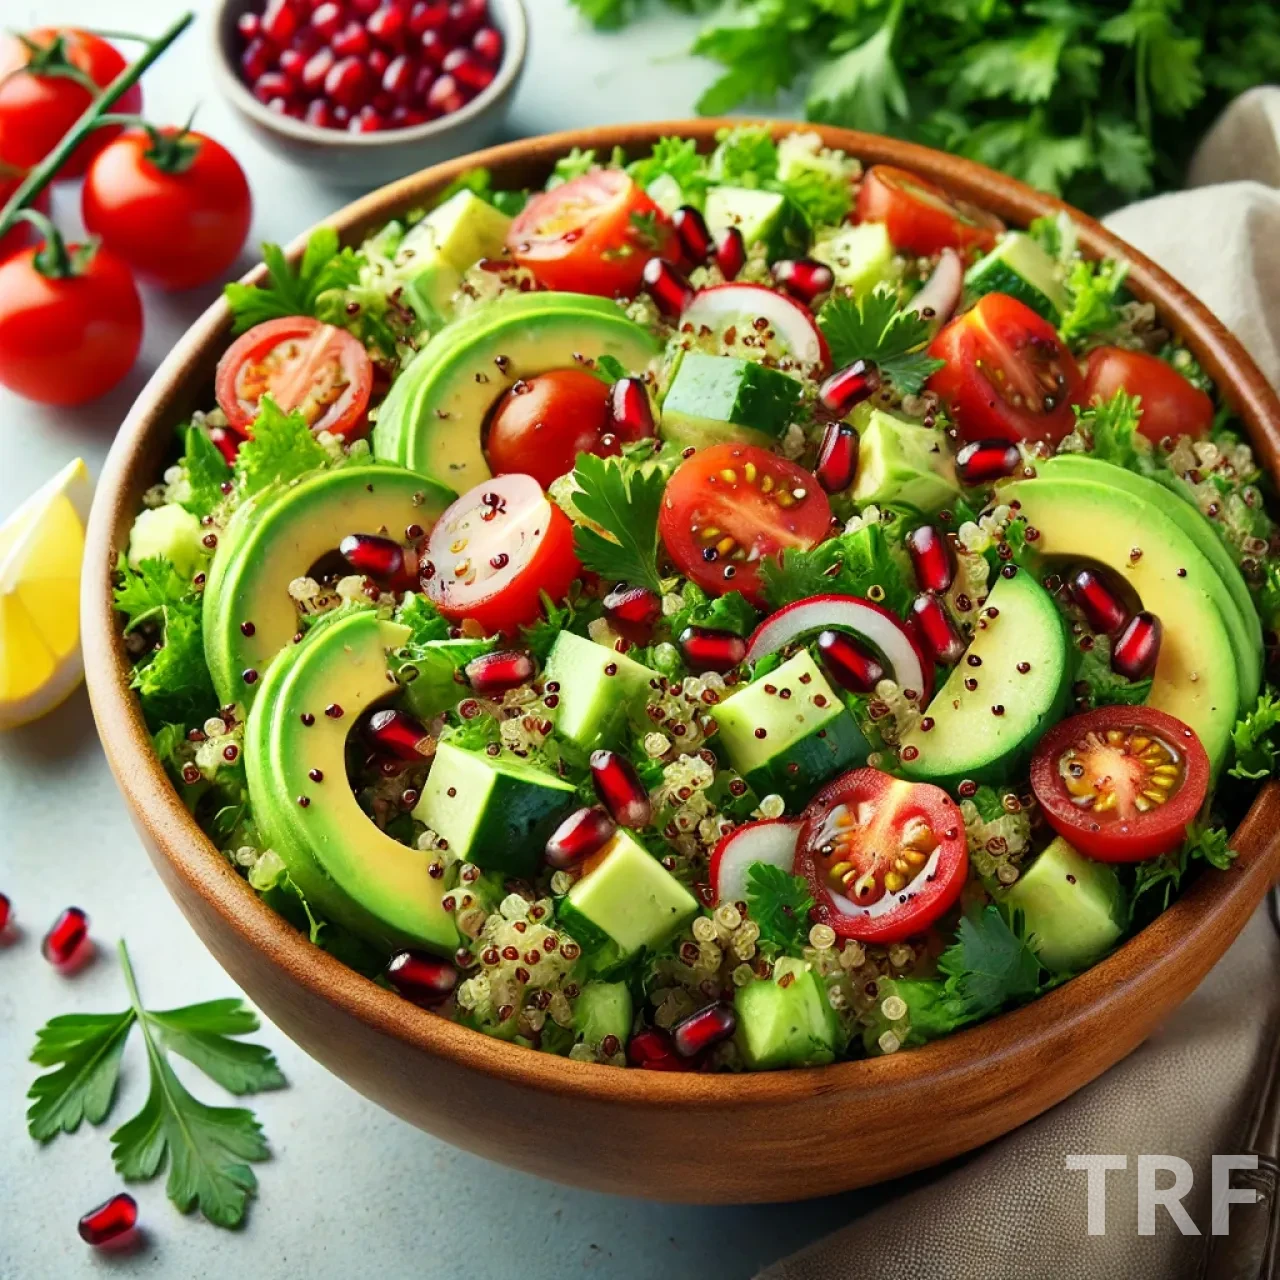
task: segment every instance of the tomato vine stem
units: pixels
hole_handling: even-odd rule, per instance
[[[194,12],[187,11],[156,39],[150,42],[137,60],[128,66],[94,99],[52,152],[33,168],[0,211],[0,236],[13,226],[24,206],[47,186],[78,145],[98,125],[109,110],[141,77],[194,20]]]

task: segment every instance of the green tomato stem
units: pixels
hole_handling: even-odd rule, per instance
[[[34,208],[22,208],[16,212],[15,221],[27,221],[35,227],[46,243],[35,254],[35,265],[41,274],[49,278],[65,278],[75,274],[75,265],[57,228],[45,214]]]
[[[25,205],[48,185],[75,149],[94,128],[114,104],[140,79],[143,74],[194,20],[194,13],[188,10],[160,36],[148,44],[139,59],[127,67],[97,96],[52,152],[30,172],[0,211],[0,236],[8,231]]]

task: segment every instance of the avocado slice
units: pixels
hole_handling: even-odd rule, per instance
[[[1055,973],[1076,972],[1092,965],[1115,945],[1123,934],[1127,913],[1127,899],[1113,866],[1085,857],[1059,835],[1022,873],[1019,879],[1001,896],[1008,907],[1023,911],[1027,932],[1044,967]]]
[[[802,650],[773,671],[736,692],[715,709],[720,740],[731,763],[758,795],[780,794],[792,813],[805,805],[817,787],[835,775],[864,763],[871,749],[854,720],[806,650]]]
[[[1234,642],[1225,618],[1235,615],[1231,597],[1213,568],[1182,529],[1150,504],[1115,486],[1046,477],[1003,484],[996,490],[1000,503],[1020,503],[1019,514],[1040,533],[1035,547],[1045,557],[1065,562],[1092,560],[1106,565],[1131,585],[1145,607],[1164,623],[1162,644],[1147,703],[1183,721],[1197,733],[1216,771],[1225,758],[1240,703],[1241,681],[1237,669],[1250,670],[1256,659],[1242,634]]]
[[[368,464],[315,472],[291,486],[268,490],[237,510],[223,534],[208,575],[204,598],[204,648],[215,689],[223,705],[237,702],[246,707],[255,699],[261,677],[274,657],[288,645],[299,628],[295,608],[287,590],[290,582],[305,574],[349,533],[380,534],[401,542],[414,524],[427,531],[456,495],[439,484],[398,468]]]
[[[1061,454],[1037,465],[1042,477],[1113,485],[1147,502],[1176,524],[1192,540],[1218,576],[1232,597],[1237,618],[1243,629],[1242,637],[1228,615],[1223,617],[1244,651],[1252,652],[1256,661],[1240,667],[1242,707],[1252,704],[1260,688],[1263,651],[1262,625],[1249,590],[1231,555],[1208,521],[1192,502],[1154,479],[1132,472],[1099,459],[1079,454]]]
[[[784,958],[775,965],[773,978],[753,981],[735,991],[734,1006],[738,1022],[735,1040],[747,1067],[756,1070],[831,1063],[835,1057],[839,1025],[820,978],[799,961]]]
[[[647,692],[658,673],[628,657],[571,632],[563,631],[557,637],[548,658],[545,674],[547,685],[558,684],[555,720],[557,732],[587,751],[617,746],[625,730],[631,703]]]
[[[982,628],[975,631],[967,653],[929,703],[924,719],[934,722],[926,733],[919,724],[902,736],[901,767],[906,776],[950,788],[965,780],[1000,783],[1014,779],[1041,736],[1064,712],[1069,690],[1071,669],[1064,619],[1047,591],[1024,569],[1009,577],[998,577],[986,601]]]
[[[880,409],[873,409],[860,434],[857,473],[851,496],[858,505],[897,503],[906,504],[926,515],[931,515],[953,503],[961,494],[952,456],[941,431],[906,421]]]
[[[392,684],[386,652],[406,643],[409,629],[379,620],[374,610],[358,610],[317,628],[270,667],[247,720],[245,747],[246,773],[253,810],[263,838],[284,862],[290,877],[314,910],[387,952],[408,945],[451,956],[459,941],[452,916],[442,905],[444,882],[429,875],[430,855],[401,844],[381,830],[361,808],[347,781],[345,754],[347,735],[366,708],[386,696]]]
[[[461,494],[492,476],[482,448],[483,425],[495,401],[517,381],[556,369],[576,367],[607,354],[630,372],[641,374],[660,353],[660,344],[647,330],[628,319],[614,301],[585,295],[532,293],[508,295],[483,306],[438,332],[395,382],[379,412],[372,439],[375,455],[433,478]]]

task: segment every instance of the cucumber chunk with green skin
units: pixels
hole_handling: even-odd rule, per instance
[[[1064,713],[1069,691],[1071,666],[1064,620],[1050,596],[1026,570],[1016,570],[1013,577],[999,577],[979,615],[979,625],[967,651],[924,712],[933,725],[927,731],[918,725],[903,736],[900,754],[902,770],[907,777],[951,788],[964,780],[999,783],[1016,779],[1041,735]]]
[[[704,447],[725,441],[766,444],[781,437],[797,415],[802,395],[801,384],[793,377],[760,364],[728,356],[716,356],[690,352],[681,359],[662,404],[660,433],[663,438],[685,446]]]
[[[856,295],[870,294],[879,284],[895,282],[900,274],[899,261],[884,223],[868,222],[853,226],[842,227],[834,235],[815,244],[811,256],[831,268],[837,285],[849,288]]]
[[[554,717],[557,732],[586,751],[617,746],[625,732],[632,703],[646,694],[657,674],[649,668],[611,649],[570,632],[562,631],[556,638],[547,662],[544,687],[558,699]]]
[[[1022,911],[1028,936],[1042,964],[1053,973],[1077,972],[1090,966],[1114,947],[1123,934],[1127,919],[1127,896],[1114,869],[1109,864],[1084,857],[1062,837],[1057,837],[1022,873],[1019,879],[1002,895],[1005,905]]]
[[[443,742],[438,748],[414,816],[446,840],[452,853],[486,870],[495,870],[532,878],[540,866],[546,841],[574,802],[573,785],[539,769],[467,751]]]
[[[1149,503],[1179,527],[1192,541],[1219,577],[1235,606],[1235,618],[1230,620],[1224,608],[1224,619],[1235,633],[1239,627],[1241,650],[1254,655],[1256,662],[1240,664],[1242,706],[1249,706],[1256,697],[1261,684],[1261,666],[1264,649],[1261,621],[1248,588],[1234,560],[1208,520],[1191,501],[1157,481],[1087,455],[1061,454],[1038,464],[1041,477],[1071,479],[1113,486]]]
[[[834,776],[864,763],[871,749],[855,721],[805,649],[800,651],[770,674],[739,690],[716,708],[719,738],[732,764],[758,795],[779,794],[792,813],[805,806],[817,788]]]
[[[496,647],[496,640],[445,639],[432,641],[399,649],[390,655],[389,665],[398,682],[403,686],[405,706],[418,718],[425,721],[453,708],[462,699],[469,696],[467,684],[459,680],[459,673],[464,666],[475,658],[490,652]]]
[[[780,258],[802,256],[807,250],[810,237],[810,227],[802,211],[781,193],[752,188],[717,186],[706,192],[705,217],[709,229],[713,234],[734,226],[740,231],[747,246],[763,240],[771,261]]]
[[[1057,264],[1041,246],[1026,233],[1007,232],[994,249],[970,268],[965,278],[966,291],[971,297],[992,293],[1006,294],[1023,302],[1052,323],[1057,324],[1069,305],[1065,289],[1057,274]]]
[[[755,1071],[795,1066],[814,1066],[832,1062],[837,1054],[838,1022],[821,979],[801,962],[784,958],[776,963],[773,978],[753,981],[735,991],[734,1007],[737,1020],[736,1043],[746,1065]]]
[[[582,1042],[592,1049],[597,1049],[608,1036],[615,1036],[621,1045],[625,1045],[630,1037],[634,1013],[633,999],[626,983],[593,981],[584,985],[574,1005],[574,1027]]]

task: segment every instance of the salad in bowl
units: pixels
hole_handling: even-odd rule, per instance
[[[1066,215],[1014,229],[922,176],[824,147],[817,135],[745,126],[721,132],[711,153],[671,137],[639,156],[572,151],[540,191],[495,191],[483,169],[351,248],[322,227],[295,268],[271,245],[263,282],[228,286],[238,336],[218,363],[214,406],[180,425],[174,461],[148,492],[116,569],[115,599],[142,709],[174,786],[212,841],[269,904],[343,962],[446,1018],[545,1054],[660,1071],[764,1070],[897,1053],[1026,1002],[1092,966],[1167,907],[1188,875],[1230,872],[1226,826],[1269,765],[1278,705],[1264,677],[1280,569],[1257,464],[1212,383],[1151,307],[1126,293],[1124,262],[1085,260]]]

